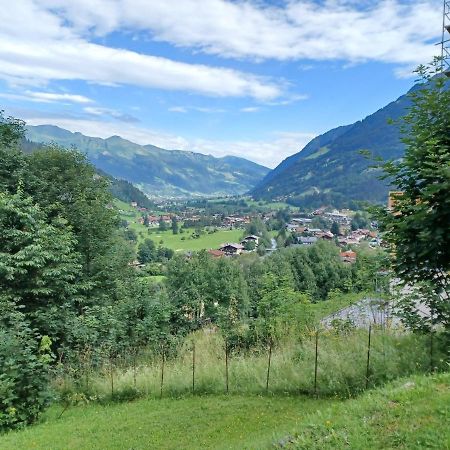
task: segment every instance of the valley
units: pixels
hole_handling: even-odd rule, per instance
[[[190,449],[450,450],[450,65],[450,1],[375,0],[367,3],[344,0],[213,0],[71,2],[67,0],[20,0],[0,9],[0,313],[0,450]]]

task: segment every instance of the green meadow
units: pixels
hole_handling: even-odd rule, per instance
[[[239,242],[239,241],[243,234],[243,229],[236,229],[232,230],[219,230],[210,234],[206,233],[197,238],[192,238],[193,229],[181,234],[174,235],[171,230],[165,231],[163,232],[157,231],[149,233],[143,235],[152,239],[157,244],[161,243],[162,246],[178,251],[193,251],[205,249],[217,249],[222,244],[228,242]]]
[[[278,448],[301,449],[421,449],[425,448],[444,450],[450,448],[450,429],[444,425],[450,420],[450,374],[431,376],[417,376],[400,379],[382,388],[369,391],[357,398],[343,401],[331,398],[318,399],[302,396],[242,396],[238,395],[188,396],[178,398],[144,399],[122,404],[91,404],[70,408],[61,416],[62,407],[54,406],[48,410],[38,424],[0,437],[1,450],[32,449],[52,450],[117,449],[260,449]]]
[[[206,249],[216,249],[222,244],[228,242],[239,242],[244,232],[242,229],[225,230],[220,229],[214,232],[206,232],[197,238],[193,238],[194,229],[188,229],[183,233],[173,234],[171,229],[164,231],[159,231],[158,228],[147,228],[138,222],[141,214],[129,205],[116,199],[115,203],[116,207],[123,212],[120,213],[121,218],[129,222],[129,228],[133,229],[138,235],[138,243],[148,238],[152,239],[158,245],[160,244],[175,251],[196,251]]]

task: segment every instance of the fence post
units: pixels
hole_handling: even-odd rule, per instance
[[[314,379],[314,393],[317,398],[317,381],[318,361],[318,340],[319,332],[317,329],[315,337],[315,360]]]
[[[195,352],[195,341],[193,341],[192,356],[192,392],[194,395],[195,391]]]
[[[431,323],[430,324],[430,372],[432,373],[434,370],[434,357],[433,353],[434,351],[433,332],[433,309],[431,309],[430,314]]]
[[[368,346],[367,353],[366,376],[366,384],[365,386],[367,390],[369,384],[370,368],[370,361],[371,341],[371,325],[369,322]]]
[[[162,358],[161,373],[160,392],[160,398],[162,398],[163,394],[164,376],[165,357],[165,347],[163,343],[162,348]]]
[[[271,366],[272,347],[273,343],[272,338],[270,338],[269,343],[268,363],[267,371],[266,384],[266,393],[268,393],[269,385],[270,370]]]
[[[114,396],[114,374],[113,361],[113,357],[114,356],[110,355],[110,366],[111,390],[111,396],[112,400]]]
[[[137,387],[137,364],[138,350],[139,352],[137,345],[133,350],[133,383],[135,391]]]
[[[226,392],[228,395],[229,391],[229,376],[228,357],[228,343],[226,339],[225,341],[225,355],[226,381]]]

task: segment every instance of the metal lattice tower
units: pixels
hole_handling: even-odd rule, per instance
[[[442,30],[441,51],[441,59],[442,57],[441,66],[442,70],[448,78],[450,75],[450,0],[443,0],[443,13]]]

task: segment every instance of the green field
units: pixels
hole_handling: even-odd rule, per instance
[[[316,399],[299,396],[189,396],[177,399],[146,399],[123,404],[78,406],[68,410],[59,418],[61,407],[55,406],[48,410],[40,424],[0,437],[0,449],[7,450],[43,449],[47,450],[66,449],[252,449],[279,448],[320,449],[415,449],[430,448],[444,450],[450,448],[450,432],[448,426],[450,415],[450,374],[444,374],[431,377],[417,376],[399,380],[384,388],[368,392],[359,398],[345,401],[333,399]]]
[[[243,234],[243,229],[238,229],[236,230],[218,230],[217,232],[210,234],[205,234],[195,239],[191,237],[192,232],[187,232],[175,235],[171,231],[146,233],[145,236],[149,237],[158,244],[162,241],[161,245],[172,249],[176,251],[181,251],[209,249],[217,249],[222,244],[228,242],[239,242],[239,241]],[[184,236],[185,240],[181,240]]]
[[[138,222],[141,215],[133,208],[129,205],[121,201],[115,200],[115,206],[125,212],[120,214],[121,218],[129,222],[129,228],[133,229],[138,234],[138,242],[142,242],[146,238],[150,238],[158,245],[160,244],[175,251],[196,251],[204,249],[216,249],[222,244],[228,242],[239,242],[244,232],[242,229],[227,230],[219,230],[210,234],[206,232],[198,238],[192,238],[193,229],[189,229],[183,233],[174,235],[171,230],[162,232],[155,228],[147,228]]]
[[[432,376],[419,376],[398,380],[385,388],[369,392],[357,399],[335,404],[323,411],[319,411],[307,417],[293,435],[288,435],[282,440],[285,444],[282,448],[315,450],[330,449],[340,450],[349,449],[399,449],[412,450],[429,449],[450,450],[450,373]]]
[[[94,405],[70,409],[58,420],[61,408],[55,407],[48,411],[42,424],[0,438],[0,449],[42,449],[48,450],[67,449],[226,449],[263,448],[279,437],[298,426],[308,413],[324,407],[331,402],[297,397],[245,397],[225,396],[189,397],[179,399],[141,400],[125,404],[105,406]]]

